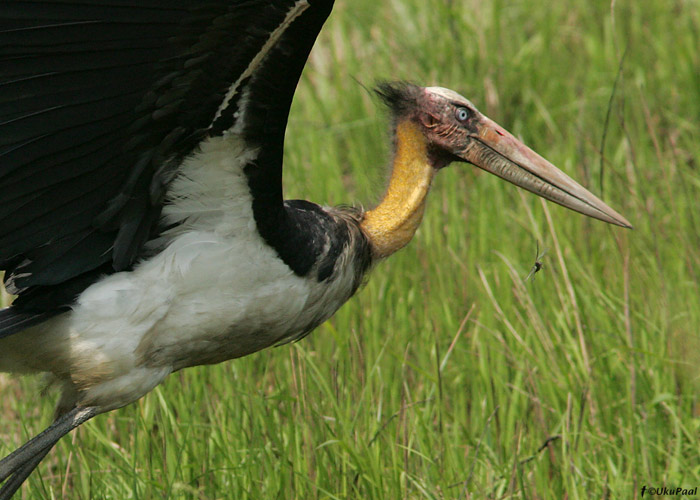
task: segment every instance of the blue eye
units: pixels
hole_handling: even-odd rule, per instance
[[[462,107],[458,107],[455,114],[457,120],[460,122],[466,122],[469,117],[469,113],[467,109]]]

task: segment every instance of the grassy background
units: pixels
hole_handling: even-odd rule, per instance
[[[23,488],[23,498],[371,499],[466,498],[638,498],[643,486],[700,486],[700,231],[700,51],[700,1],[566,0],[339,0],[301,83],[290,120],[285,177],[287,195],[329,204],[375,202],[382,191],[389,154],[386,115],[365,88],[379,79],[404,79],[454,88],[472,100],[480,109],[602,197],[634,223],[635,231],[620,230],[554,206],[465,165],[446,169],[438,177],[422,228],[410,246],[376,269],[368,285],[333,318],[304,341],[225,364],[178,373],[138,403],[96,419],[62,441]],[[38,398],[40,379],[0,379],[0,453],[5,454],[49,423],[54,397]],[[535,259],[536,241],[548,251],[537,279],[523,282]]]

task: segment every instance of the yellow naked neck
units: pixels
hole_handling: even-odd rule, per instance
[[[375,256],[380,258],[388,256],[405,246],[414,235],[422,219],[426,199],[435,171],[429,160],[427,141],[419,126],[408,120],[397,123],[396,134],[396,150],[389,185],[384,197],[378,206],[365,214],[361,226],[371,243]]]

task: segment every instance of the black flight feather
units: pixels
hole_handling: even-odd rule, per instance
[[[241,84],[226,107],[216,114],[234,84],[299,0],[3,0],[0,4],[0,261],[8,287],[19,296],[10,309],[0,311],[0,336],[15,332],[65,310],[80,292],[104,274],[129,269],[144,253],[145,242],[157,237],[164,195],[182,160],[205,138],[221,134],[235,125],[238,98],[245,88],[253,110],[245,116],[256,118],[243,126],[246,139],[260,145],[263,153],[247,171],[254,197],[256,222],[267,240],[297,271],[308,264],[294,261],[287,246],[273,235],[272,224],[288,219],[282,200],[281,174],[284,133],[292,97],[309,52],[333,4],[333,0],[306,0],[308,4],[258,66]]]

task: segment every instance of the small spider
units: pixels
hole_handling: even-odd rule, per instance
[[[534,281],[535,274],[544,268],[544,263],[543,265],[542,258],[546,255],[546,250],[539,254],[539,243],[537,240],[536,245],[537,245],[536,250],[536,257],[535,262],[525,280],[528,281],[532,278]]]

